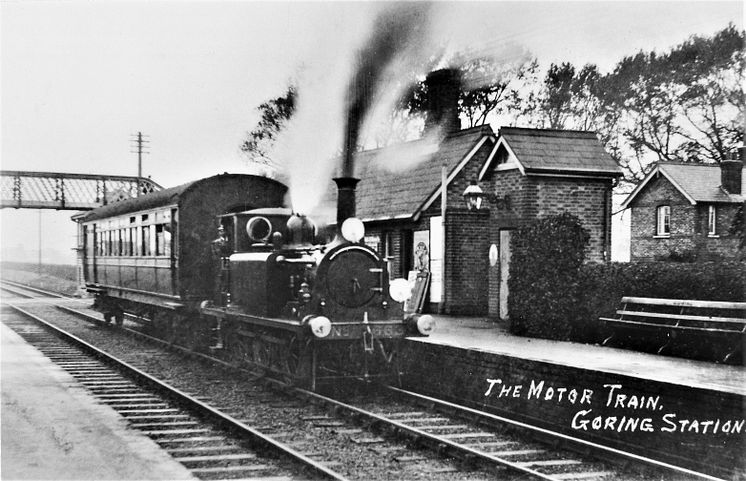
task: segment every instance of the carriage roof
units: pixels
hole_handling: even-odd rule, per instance
[[[244,174],[221,174],[219,175],[193,181],[174,187],[146,194],[139,197],[125,200],[106,205],[74,217],[77,222],[88,222],[100,219],[108,218],[135,212],[173,205],[177,205],[183,197],[187,196],[194,188],[201,184],[214,179],[223,180],[245,177],[255,177],[255,176]],[[264,178],[265,180],[282,184],[272,179]]]

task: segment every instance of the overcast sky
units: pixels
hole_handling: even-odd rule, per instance
[[[329,78],[346,74],[349,56],[361,45],[381,4],[358,2],[221,2],[1,1],[1,137],[2,169],[128,175],[137,174],[136,156],[130,153],[130,136],[140,130],[150,137],[150,153],[144,160],[144,173],[166,187],[222,172],[245,172],[247,167],[238,145],[257,120],[256,107],[268,98],[282,94],[290,79],[314,69],[329,73]],[[432,36],[456,49],[467,46],[486,52],[509,43],[527,49],[545,65],[551,62],[595,63],[606,72],[623,56],[641,50],[664,50],[694,34],[711,34],[731,22],[743,29],[743,2],[437,2],[432,9]],[[37,212],[2,210],[2,251],[23,241],[29,251],[36,249]],[[74,246],[68,212],[46,212],[42,216],[45,229],[58,233],[56,245],[63,252]],[[319,124],[319,136],[334,135],[342,126]]]

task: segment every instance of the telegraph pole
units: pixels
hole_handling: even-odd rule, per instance
[[[38,211],[38,261],[37,268],[39,276],[43,275],[42,274],[42,211],[40,208]]]
[[[137,189],[137,196],[139,197],[142,191],[141,179],[142,177],[142,155],[150,152],[146,152],[147,146],[150,141],[147,139],[148,135],[144,135],[138,131],[137,134],[133,134],[133,138],[131,139],[134,144],[133,146],[136,150],[130,152],[137,153],[138,157]]]

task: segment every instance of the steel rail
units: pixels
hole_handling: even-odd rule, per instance
[[[35,297],[22,291],[17,289],[18,288],[11,287],[7,285],[0,285],[0,289],[8,292],[23,298],[26,299],[35,299]]]
[[[582,439],[489,413],[435,398],[391,386],[384,386],[389,390],[398,394],[417,399],[418,401],[440,406],[445,409],[463,413],[464,415],[475,416],[514,427],[548,436],[591,449],[608,453],[633,461],[697,479],[712,481],[727,481],[724,479],[677,466],[664,462]]]
[[[51,324],[32,313],[11,304],[7,305],[19,313],[41,324],[60,337],[70,342],[142,383],[147,385],[201,417],[205,418],[238,436],[251,442],[252,446],[259,445],[289,458],[302,464],[315,475],[328,479],[346,481],[346,478],[284,444],[267,436],[236,419],[213,408],[205,403],[125,362],[99,349],[85,341]]]
[[[25,289],[29,291],[55,298],[71,298],[65,295],[35,287],[21,283],[3,279],[2,283],[10,285],[19,288]]]
[[[406,434],[421,441],[425,441],[433,446],[437,452],[442,452],[445,447],[469,457],[483,460],[535,478],[550,481],[558,479],[552,476],[487,453],[461,445],[448,439],[435,435],[386,417],[319,394],[297,388],[291,388],[296,392],[307,398],[311,398],[332,406],[338,410],[341,409],[353,414],[354,416],[367,418],[375,423],[382,423],[393,428],[397,434]]]

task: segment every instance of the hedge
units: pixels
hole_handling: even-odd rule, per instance
[[[541,219],[528,226],[518,229],[511,238],[511,262],[509,284],[509,307],[511,315],[510,331],[516,334],[553,339],[567,339],[573,337],[575,302],[577,295],[577,271],[582,265],[589,236],[577,217],[567,213]]]
[[[586,264],[578,271],[578,313],[574,322],[578,324],[578,336],[575,340],[593,342],[598,340],[599,317],[613,317],[622,296],[653,297],[679,299],[732,301],[746,301],[746,262],[731,261],[683,263],[658,261],[660,262],[641,262],[598,264]]]
[[[613,317],[622,296],[633,296],[704,300],[746,301],[746,261],[697,262],[689,263],[657,261],[624,263],[582,264],[587,240],[579,220],[570,214],[563,215],[542,219],[528,227],[517,230],[513,238],[509,303],[511,315],[510,331],[519,335],[552,339],[595,343],[600,341],[599,317]]]

